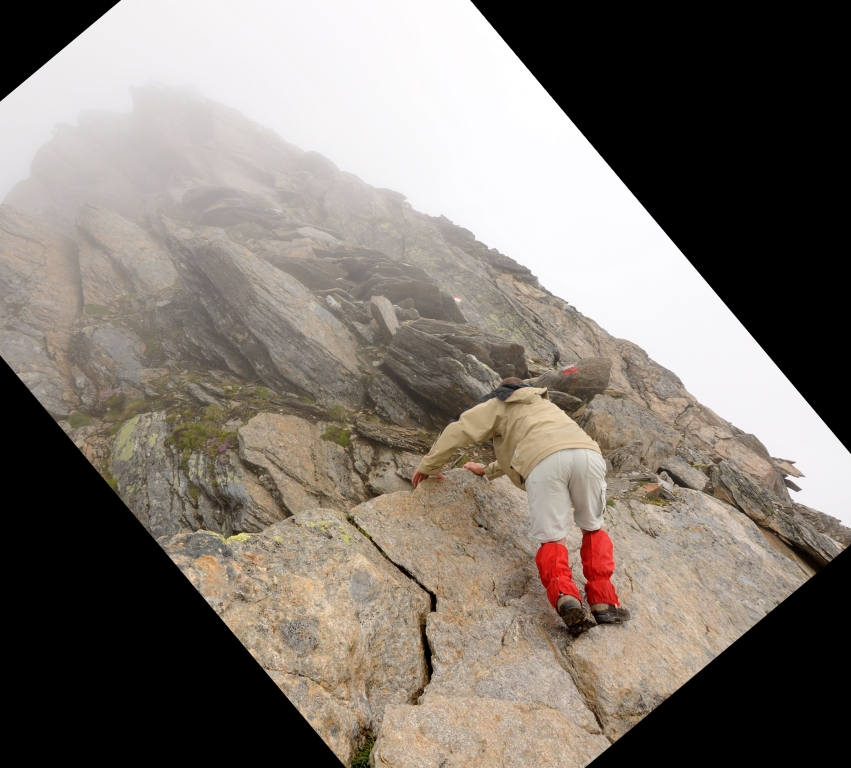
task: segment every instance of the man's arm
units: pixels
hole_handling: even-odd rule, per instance
[[[427,455],[423,459],[418,467],[417,472],[423,475],[431,475],[438,471],[456,449],[466,447],[475,443],[483,442],[492,439],[495,427],[494,422],[499,401],[494,398],[463,413],[457,422],[453,423],[446,427]]]

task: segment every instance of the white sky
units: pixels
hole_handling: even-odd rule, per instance
[[[197,87],[207,96],[235,108],[305,150],[316,150],[372,185],[400,190],[417,210],[446,217],[474,232],[477,238],[531,268],[545,286],[613,334],[637,343],[659,363],[676,372],[696,398],[744,430],[756,434],[773,455],[794,460],[805,475],[795,499],[851,524],[846,478],[851,477],[851,456],[470,2],[461,0],[207,0],[124,0],[0,103],[0,198],[29,173],[30,160],[58,122],[74,123],[81,109],[130,111],[129,87],[153,80]]]

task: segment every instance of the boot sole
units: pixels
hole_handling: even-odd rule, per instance
[[[595,626],[595,622],[589,619],[582,607],[573,607],[564,609],[559,613],[566,626],[569,633],[576,635],[580,634]]]
[[[594,616],[597,624],[619,624],[624,623],[630,620],[632,616],[621,617],[604,614]]]

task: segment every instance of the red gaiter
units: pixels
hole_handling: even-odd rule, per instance
[[[600,603],[607,603],[614,606],[619,606],[618,596],[610,579],[614,570],[613,546],[611,540],[606,532],[601,529],[593,532],[583,531],[583,540],[580,551],[584,574],[587,581],[585,589],[589,605]]]
[[[572,595],[581,601],[580,593],[572,578],[572,574],[569,564],[567,548],[560,543],[550,542],[542,545],[538,550],[536,557],[536,562],[542,583],[547,591],[547,595],[551,605],[555,608],[560,594]]]
[[[599,530],[594,532],[583,531],[583,540],[580,552],[586,582],[586,594],[589,605],[605,603],[619,607],[618,596],[610,579],[614,570],[613,545],[606,531]],[[582,599],[572,576],[567,548],[560,543],[550,542],[541,546],[536,556],[536,561],[541,581],[547,592],[549,601],[555,609],[560,594],[570,595]]]

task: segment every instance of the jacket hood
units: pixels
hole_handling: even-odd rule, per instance
[[[518,389],[503,402],[510,403],[530,403],[534,402],[539,398],[541,398],[549,400],[547,387],[533,387],[527,386]]]

